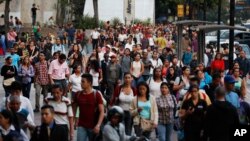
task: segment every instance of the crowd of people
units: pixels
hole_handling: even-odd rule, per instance
[[[230,128],[240,125],[250,125],[250,63],[240,46],[235,45],[237,57],[234,62],[228,62],[229,53],[227,44],[220,52],[214,52],[214,48],[208,45],[204,54],[205,63],[198,63],[197,58],[198,41],[196,31],[189,31],[188,27],[184,27],[182,43],[184,52],[181,60],[176,53],[177,27],[171,23],[152,26],[137,24],[130,26],[119,25],[111,26],[110,22],[106,22],[102,30],[97,28],[90,32],[83,29],[75,29],[73,23],[58,28],[57,35],[50,34],[38,36],[26,33],[18,34],[12,29],[8,32],[8,36],[16,35],[7,39],[7,44],[2,41],[0,46],[6,45],[5,62],[0,71],[3,78],[3,87],[5,91],[5,97],[0,108],[0,140],[7,141],[26,140],[37,141],[69,141],[73,141],[76,136],[76,141],[96,141],[101,140],[106,141],[149,140],[169,141],[173,140],[173,133],[177,134],[179,141],[200,141],[204,140],[223,141],[228,141],[230,136]],[[36,126],[34,120],[34,112],[41,112],[41,125]],[[36,93],[30,93],[33,85]],[[229,68],[229,63],[234,63],[233,68]],[[35,95],[35,99],[31,100],[31,95]],[[35,108],[30,104],[34,100]],[[40,104],[41,95],[43,100]]]

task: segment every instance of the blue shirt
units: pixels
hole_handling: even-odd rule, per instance
[[[140,113],[140,116],[144,119],[148,119],[149,120],[151,116],[151,105],[150,100],[149,100],[145,102],[139,101],[138,102],[138,106],[143,109],[142,110]]]
[[[18,65],[20,60],[20,56],[16,54],[11,54],[13,55],[9,55],[7,56],[11,56],[12,60],[12,65],[13,65],[18,69],[19,68]]]
[[[239,100],[239,96],[234,92],[230,91],[232,92],[228,92],[225,97],[226,101],[230,102],[234,107],[238,109],[240,106]]]

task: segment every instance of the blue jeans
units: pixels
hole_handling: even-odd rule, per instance
[[[88,129],[83,127],[78,127],[77,132],[77,141],[93,141],[94,137],[94,135],[92,131],[92,129]]]
[[[173,128],[173,124],[159,124],[157,128],[158,132],[159,141],[171,141],[171,136]]]
[[[143,79],[141,75],[139,78],[133,77],[134,79],[132,82],[132,86],[134,87],[138,87],[137,86],[141,81],[143,81]]]
[[[31,87],[31,82],[30,82],[26,84],[22,84],[22,90],[23,96],[27,97],[29,100]]]

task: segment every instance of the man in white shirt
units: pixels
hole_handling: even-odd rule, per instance
[[[93,46],[93,50],[94,49],[98,47],[98,42],[100,34],[97,30],[95,27],[95,29],[91,34],[92,42]]]
[[[131,49],[129,50],[132,51],[134,44],[132,40],[132,36],[131,35],[128,39],[128,41],[125,46],[125,50],[127,48]]]
[[[151,59],[150,60],[150,61],[152,65],[151,69],[150,70],[150,74],[152,75],[153,74],[153,70],[156,68],[160,67],[160,69],[163,65],[162,61],[160,61],[162,60],[158,58],[158,53],[155,51],[154,51]]]
[[[34,114],[33,109],[31,103],[29,99],[25,97],[21,94],[22,90],[22,85],[18,82],[16,81],[12,83],[11,86],[11,95],[15,95],[20,97],[21,104],[20,108],[24,109],[28,111],[33,121],[34,121]],[[7,102],[5,97],[2,102],[0,104],[0,109],[7,109],[6,105],[7,107],[9,102],[9,96],[7,99]]]

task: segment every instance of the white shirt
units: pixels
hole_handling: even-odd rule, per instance
[[[130,107],[131,104],[134,98],[133,90],[130,90],[132,91],[128,94],[123,94],[125,93],[121,91],[119,97],[119,105],[123,110],[128,111],[129,111]]]
[[[124,49],[129,48],[130,51],[132,51],[133,45],[134,45],[132,41],[131,45],[130,43],[126,43],[125,47],[126,48]]]
[[[160,87],[162,83],[162,82],[166,82],[166,81],[164,78],[163,81],[159,82],[154,81],[153,77],[150,77],[147,82],[149,86],[150,92],[150,94],[157,98],[158,97],[162,96],[161,95],[161,92]]]
[[[99,86],[99,76],[100,76],[99,72],[95,72],[92,68],[89,73],[90,74],[93,76],[93,81],[92,86]]]
[[[149,44],[150,46],[154,46],[154,40],[151,36],[148,40],[149,40]]]
[[[100,61],[104,60],[104,53],[102,52],[98,52],[98,56],[100,60]]]
[[[159,59],[155,60],[152,58],[150,60],[153,67],[153,68],[150,69],[150,74],[153,74],[154,67],[155,68],[163,66],[163,64],[161,60],[162,59],[157,58]]]
[[[101,34],[97,31],[93,31],[91,34],[92,39],[98,39],[100,35]]]
[[[127,40],[127,35],[125,34],[119,34],[118,38],[120,42],[123,42],[126,38]]]
[[[53,100],[52,101],[53,97],[54,96],[50,96],[46,98],[48,102],[47,104],[51,105],[51,107],[52,105],[55,111],[55,115],[54,117],[56,124],[62,124],[66,125],[65,124],[69,125],[69,122],[68,117],[73,117],[73,111],[71,105],[70,107],[71,103],[70,99],[67,98],[63,96],[62,98],[62,102],[57,102]]]
[[[132,64],[133,72],[132,70],[132,75],[136,77],[139,77],[139,75],[141,71],[142,62],[140,61],[133,61]]]
[[[72,85],[72,90],[73,92],[77,92],[82,90],[81,83],[81,75],[77,76],[75,73],[71,75],[70,74],[69,81]]]

